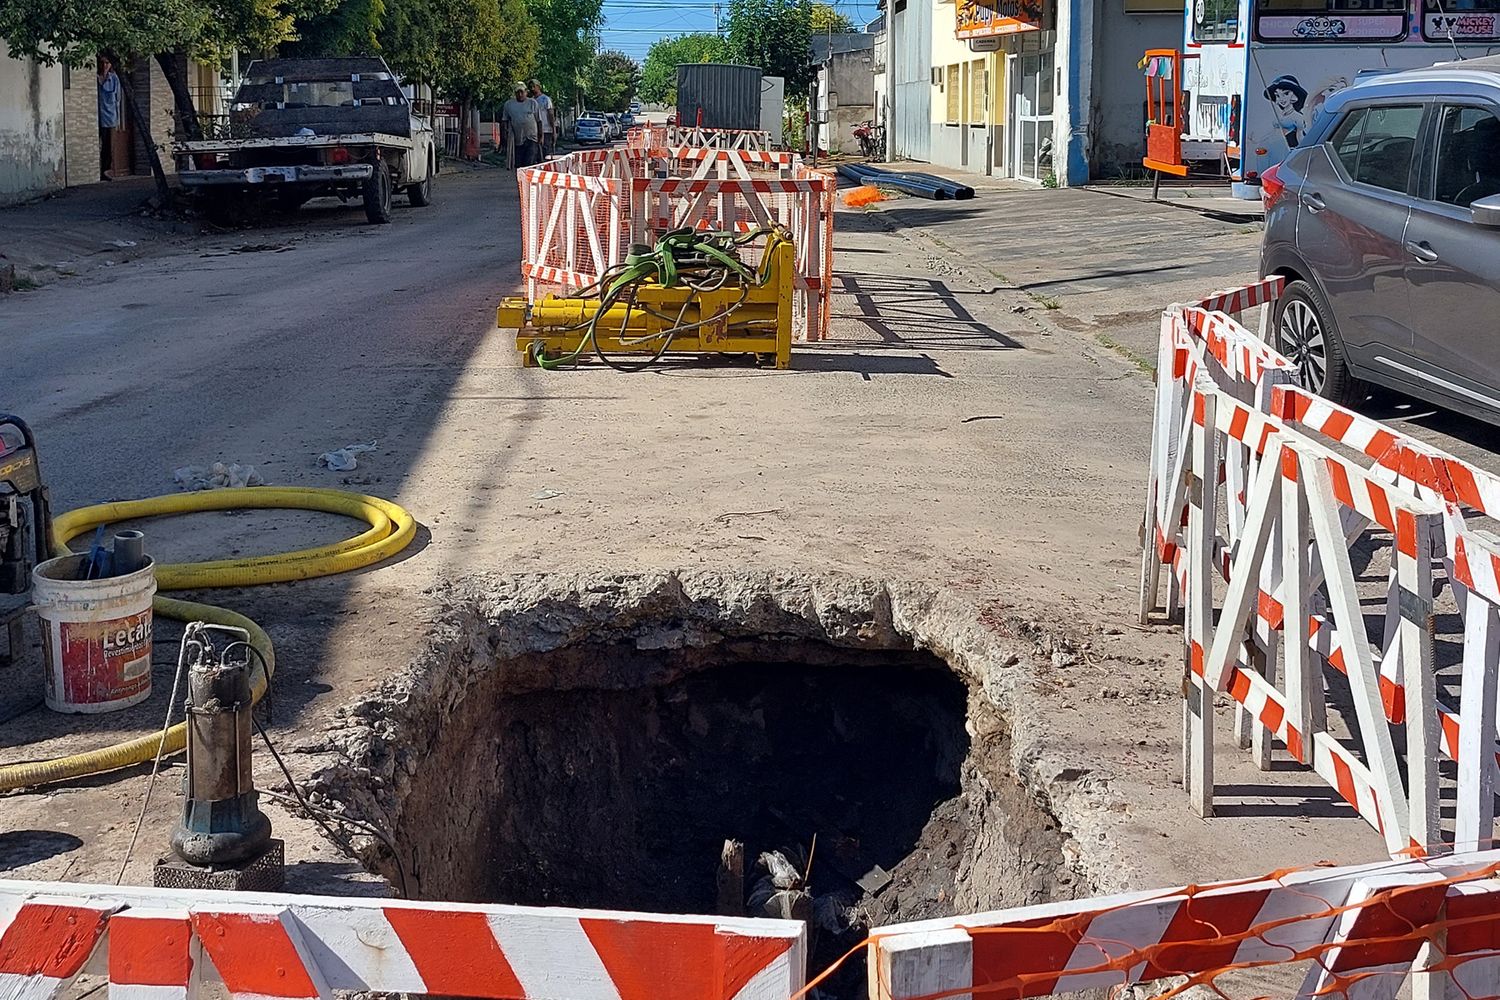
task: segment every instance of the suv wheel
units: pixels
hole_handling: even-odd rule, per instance
[[[1358,402],[1365,394],[1364,386],[1349,370],[1346,354],[1330,313],[1316,289],[1306,281],[1295,280],[1288,283],[1278,305],[1276,328],[1276,348],[1299,366],[1298,384],[1308,391],[1342,405]]]

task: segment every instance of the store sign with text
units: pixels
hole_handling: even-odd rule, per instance
[[[984,38],[1040,29],[1042,22],[1042,0],[955,0],[957,22],[956,37],[960,39]]]

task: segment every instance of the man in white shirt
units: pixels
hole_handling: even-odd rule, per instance
[[[530,79],[529,84],[531,98],[535,101],[538,107],[541,130],[540,135],[542,157],[549,156],[555,151],[556,127],[556,116],[552,99],[545,94],[538,79]]]
[[[514,144],[514,167],[527,167],[538,161],[536,150],[540,129],[539,110],[536,102],[528,97],[526,87],[516,86],[513,99],[504,103],[502,115]]]

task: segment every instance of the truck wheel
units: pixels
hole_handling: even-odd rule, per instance
[[[392,216],[392,182],[389,169],[383,160],[378,160],[372,177],[366,180],[363,185],[363,200],[367,218],[371,223],[378,224],[390,223]]]
[[[430,205],[432,201],[431,190],[433,165],[429,157],[427,177],[421,183],[411,185],[407,188],[410,204],[416,207],[424,207]]]

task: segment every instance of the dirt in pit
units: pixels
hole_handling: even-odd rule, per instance
[[[1046,900],[1063,865],[1058,827],[1008,773],[1008,734],[998,714],[941,660],[924,652],[851,650],[817,643],[760,641],[645,653],[633,647],[601,647],[526,655],[486,674],[446,713],[397,806],[395,835],[415,894],[425,898],[671,912],[772,916],[761,853],[780,852],[803,877],[797,916],[810,920],[810,970],[818,971],[881,924]],[[617,676],[639,677],[642,657],[661,660],[644,674],[669,680],[625,687],[505,692],[517,675],[534,676],[548,658],[617,658],[628,665]],[[727,839],[744,843],[744,882],[722,890],[720,855]],[[857,958],[841,974],[831,996],[863,995],[863,970]]]

